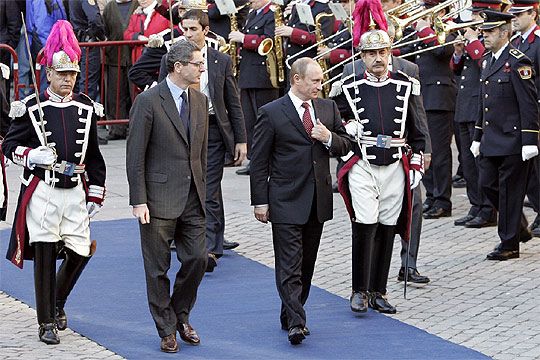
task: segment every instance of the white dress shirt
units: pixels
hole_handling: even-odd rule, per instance
[[[215,113],[212,102],[210,97],[209,88],[209,83],[208,85],[209,80],[208,71],[209,71],[208,66],[208,47],[205,43],[205,45],[201,50],[205,62],[204,67],[205,65],[205,71],[201,74],[200,83],[200,91],[204,94],[205,94],[208,99],[209,103],[209,114],[214,115]]]

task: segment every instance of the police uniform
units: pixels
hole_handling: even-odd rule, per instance
[[[498,223],[498,232],[501,242],[497,249],[488,255],[489,260],[504,260],[519,256],[520,225],[522,220],[522,209],[527,179],[527,173],[530,161],[522,161],[524,146],[537,146],[539,129],[537,98],[537,92],[534,84],[532,63],[529,58],[509,44],[499,51],[498,59],[491,53],[486,54],[482,62],[482,71],[480,79],[480,104],[475,128],[474,141],[480,144],[479,169],[480,184],[485,194],[499,212]],[[512,15],[485,11],[486,21],[483,26],[488,26],[497,19],[503,22]]]
[[[273,39],[275,30],[274,13],[271,9],[271,3],[258,10],[252,10],[249,14],[242,32],[245,36],[243,44],[241,44],[240,53],[238,85],[240,89],[241,103],[245,121],[247,137],[248,153],[248,158],[250,155],[253,136],[253,131],[257,116],[258,109],[262,106],[278,98],[279,94],[279,89],[273,87],[270,80],[266,65],[266,56],[259,55],[257,50],[259,45],[265,38],[269,38]]]

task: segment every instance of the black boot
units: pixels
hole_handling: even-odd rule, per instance
[[[94,253],[96,248],[96,242],[92,241],[90,253],[89,257],[82,256],[67,248],[64,248],[65,254],[65,258],[60,267],[57,274],[56,301],[56,322],[59,330],[65,330],[67,327],[67,317],[64,310],[65,303],[70,293],[89,260]]]
[[[34,275],[35,289],[37,318],[39,326],[39,340],[47,344],[59,344],[60,341],[56,327],[54,305],[55,305],[56,261],[57,252],[56,249],[56,243],[34,242]]]
[[[374,292],[384,294],[386,294],[386,289],[394,242],[395,234],[395,226],[391,226],[379,224],[377,230],[373,253],[373,257],[371,271],[370,292]]]
[[[360,293],[366,293],[370,286],[369,282],[370,278],[372,254],[373,246],[377,229],[377,224],[364,224],[352,222],[352,283],[353,293],[350,300],[351,310],[354,312],[363,312],[367,311],[367,304],[364,305],[363,297]]]

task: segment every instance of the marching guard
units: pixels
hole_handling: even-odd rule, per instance
[[[87,263],[95,251],[95,241],[90,241],[89,219],[99,211],[104,198],[106,167],[98,146],[96,120],[103,115],[103,107],[85,95],[72,93],[79,70],[81,52],[70,22],[59,20],[53,27],[45,46],[43,64],[47,66],[47,78],[50,84],[46,91],[12,103],[10,113],[13,120],[2,146],[3,153],[16,164],[24,168],[22,184],[7,256],[16,266],[23,268],[23,259],[33,259],[37,317],[39,325],[39,339],[46,344],[56,344],[60,342],[57,330],[64,330],[67,326],[67,319],[64,308],[67,298]],[[65,258],[56,273],[56,257]]]

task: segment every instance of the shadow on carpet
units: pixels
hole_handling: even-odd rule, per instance
[[[294,347],[287,342],[287,333],[280,329],[279,316],[280,304],[275,286],[273,270],[229,251],[214,272],[206,275],[199,289],[197,302],[191,316],[191,322],[201,336],[202,345],[195,347],[180,342],[181,350],[177,356],[186,359],[391,359],[486,359],[483,354],[447,341],[412,326],[371,311],[362,316],[355,316],[349,309],[348,301],[319,288],[313,287],[307,305],[308,325],[312,333],[302,345]],[[92,222],[92,238],[98,239],[98,250],[81,277],[66,306],[70,328],[128,359],[161,358],[173,359],[175,355],[160,353],[159,339],[148,309],[138,227],[135,220]],[[25,262],[24,271],[20,270],[4,259],[9,233],[4,230],[1,235],[0,289],[30,305],[35,306],[32,275],[33,262]],[[172,271],[179,268],[174,254]],[[270,238],[267,251],[273,251]]]

